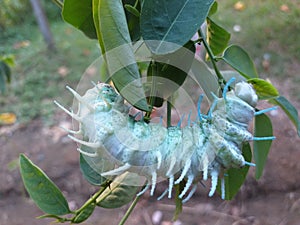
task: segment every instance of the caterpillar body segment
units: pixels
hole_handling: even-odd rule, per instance
[[[151,187],[150,194],[154,194],[156,184],[161,177],[169,180],[168,188],[158,199],[166,195],[171,198],[173,185],[185,181],[185,186],[179,196],[185,202],[189,200],[196,190],[198,182],[211,178],[211,188],[208,196],[214,195],[219,177],[222,181],[221,186],[222,191],[221,196],[225,198],[225,184],[223,177],[225,169],[236,168],[254,164],[245,161],[241,149],[243,143],[255,140],[271,140],[275,137],[265,137],[255,138],[247,129],[249,123],[257,113],[255,109],[258,98],[251,86],[245,82],[237,83],[234,90],[228,91],[230,82],[225,86],[222,98],[216,97],[207,115],[200,113],[201,95],[198,102],[198,120],[191,123],[189,113],[187,126],[180,129],[182,117],[177,126],[165,128],[161,123],[147,123],[142,120],[136,120],[135,116],[129,115],[129,107],[124,103],[124,99],[110,85],[102,83],[96,84],[94,88],[90,89],[82,96],[69,87],[67,87],[78,101],[78,112],[75,114],[67,110],[58,103],[55,103],[79,123],[79,131],[82,135],[83,140],[70,136],[76,142],[93,149],[94,153],[80,148],[79,151],[87,157],[104,157],[112,166],[101,166],[101,176],[116,176],[128,171],[138,174],[146,178],[146,185],[137,195],[141,195]]]

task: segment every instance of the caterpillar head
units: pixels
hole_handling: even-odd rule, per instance
[[[222,108],[221,112],[225,110],[226,112],[226,116],[228,120],[236,124],[238,124],[242,126],[247,127],[250,121],[252,121],[254,114],[255,110],[254,109],[257,103],[258,98],[254,90],[251,85],[245,82],[240,82],[236,84],[235,89],[234,91],[231,91],[226,94],[226,99],[220,101],[219,105],[218,103],[218,108]]]
[[[246,102],[251,106],[254,107],[257,105],[258,97],[255,92],[251,84],[244,82],[240,82],[236,84],[235,89],[235,95],[241,99]]]

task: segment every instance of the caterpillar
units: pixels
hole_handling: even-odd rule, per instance
[[[70,87],[66,87],[74,96],[78,103],[78,113],[73,113],[55,101],[57,105],[79,123],[79,131],[69,130],[69,137],[86,148],[77,148],[83,155],[100,159],[104,155],[110,159],[110,166],[107,171],[102,171],[101,176],[114,176],[119,175],[127,171],[138,174],[146,178],[146,185],[137,195],[141,195],[151,187],[150,195],[153,195],[159,176],[169,180],[168,187],[162,194],[159,199],[166,195],[171,198],[173,186],[184,181],[185,185],[178,197],[185,202],[189,200],[197,189],[197,184],[203,180],[211,179],[211,186],[208,196],[214,196],[219,178],[221,179],[221,198],[225,198],[224,170],[231,168],[240,168],[246,166],[255,166],[255,164],[245,161],[241,149],[244,142],[267,140],[272,140],[276,137],[254,137],[248,130],[248,125],[255,116],[274,109],[274,107],[258,111],[255,109],[258,98],[251,84],[244,82],[237,83],[233,89],[229,90],[234,78],[226,83],[220,98],[214,95],[214,99],[207,114],[200,113],[200,106],[203,95],[200,96],[197,106],[198,112],[197,119],[192,122],[189,116],[187,126],[181,128],[180,123],[176,126],[165,127],[160,123],[145,122],[143,119],[137,120],[135,116],[129,113],[130,106],[124,103],[124,99],[111,85],[104,83],[97,83],[82,96]],[[74,134],[80,134],[84,139],[79,139]],[[94,151],[87,151],[87,147]]]

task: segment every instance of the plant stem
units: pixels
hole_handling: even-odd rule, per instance
[[[222,85],[226,83],[225,80],[219,70],[216,64],[216,57],[214,55],[205,38],[205,36],[202,31],[203,30],[199,29],[198,32],[199,37],[201,38],[205,48],[208,54],[210,59],[211,59],[212,65],[216,74],[217,75],[219,84]]]
[[[140,198],[140,196],[136,196],[134,200],[126,212],[119,224],[120,225],[124,225],[126,221],[132,212]]]
[[[63,6],[63,2],[59,0],[52,0],[58,7],[62,8]]]
[[[152,111],[155,99],[156,91],[157,91],[156,88],[157,83],[156,82],[156,78],[155,80],[157,73],[157,66],[155,62],[150,62],[152,63],[148,66],[151,66],[151,87],[149,99],[150,111],[146,112],[145,117],[146,118],[144,118],[146,122],[149,122],[151,118],[150,118]]]
[[[85,202],[83,206],[76,210],[75,213],[77,213],[83,210],[91,204],[94,203],[96,203],[96,199],[100,196],[111,183],[113,181],[108,181],[104,186],[89,199],[87,199],[89,200]]]
[[[172,105],[171,103],[172,97],[169,97],[167,100],[167,127],[171,127],[172,126],[171,121],[171,115]]]

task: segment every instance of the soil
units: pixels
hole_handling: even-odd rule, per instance
[[[254,178],[253,168],[247,176],[247,180],[233,201],[222,201],[218,195],[211,198],[207,197],[208,188],[200,188],[190,202],[184,205],[183,210],[176,222],[172,222],[174,207],[174,202],[170,200],[157,201],[155,197],[150,197],[148,193],[144,195],[131,215],[126,224],[131,225],[143,224],[148,225],[153,224],[153,218],[161,222],[155,224],[167,225],[171,224],[198,225],[224,225],[228,224],[241,225],[300,225],[300,149],[300,139],[297,135],[294,126],[280,109],[270,115],[273,122],[274,134],[277,138],[273,143],[263,176],[257,182]],[[24,153],[36,164],[45,171],[64,193],[72,209],[80,207],[97,189],[83,179],[79,168],[78,158],[79,154],[76,150],[76,145],[67,137],[65,132],[60,127],[71,127],[70,119],[63,114],[59,113],[55,116],[56,125],[51,127],[44,126],[43,122],[37,118],[25,126],[16,124],[12,126],[0,127],[0,169],[0,225],[44,225],[52,223],[53,219],[35,219],[43,214],[28,196],[23,186],[18,167],[18,158],[20,153]],[[128,205],[118,209],[104,209],[98,207],[92,216],[82,224],[89,225],[111,225],[118,224],[128,207]],[[292,85],[289,79],[275,82],[275,86],[280,87],[282,94],[289,98],[289,91]],[[163,184],[159,184],[157,193],[161,193]],[[299,103],[290,99],[299,110]]]

